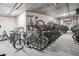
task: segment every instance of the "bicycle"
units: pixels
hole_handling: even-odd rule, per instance
[[[75,32],[72,36],[72,37],[74,40],[75,44],[78,44],[79,46],[79,31]]]
[[[0,41],[4,41],[10,39],[10,36],[5,32],[7,31],[3,31],[2,35],[0,35]]]
[[[45,25],[44,23],[44,21],[40,20],[37,21],[37,19],[38,17],[35,18],[36,21],[35,22],[37,22],[35,24],[32,22],[32,19],[31,19],[33,16],[28,15],[28,17],[30,17],[30,22],[31,22],[30,26],[27,26],[28,27],[28,31],[30,29],[30,27],[32,27],[33,31],[30,36],[27,35],[27,33],[23,33],[22,37],[23,36],[23,39],[20,38],[21,37],[20,34],[16,36],[19,36],[19,38],[16,38],[16,40],[14,40],[14,44],[13,45],[15,49],[17,49],[20,50],[23,49],[24,46],[25,46],[26,43],[28,47],[35,48],[39,50],[43,50],[45,46],[47,46],[48,43],[48,38],[44,36],[44,37],[42,33],[43,33],[43,29]],[[18,46],[16,46],[18,42],[24,45],[20,45],[21,47],[20,48]],[[34,29],[38,29],[34,31]],[[42,24],[40,25],[41,22]],[[23,40],[23,39],[25,39]],[[21,41],[23,41],[21,42]],[[29,24],[28,24],[29,25]],[[19,45],[19,44],[18,44]]]
[[[45,25],[43,21],[42,20],[38,20],[36,24],[36,29],[38,30],[33,31],[31,35],[27,40],[27,45],[28,45],[32,48],[34,48],[40,51],[42,50],[47,46],[48,42],[48,38],[43,35],[43,30]],[[39,24],[42,23],[42,25]]]
[[[18,50],[20,50],[24,47],[25,43],[25,41],[21,38],[21,34],[17,33],[14,40],[13,45],[14,48]]]
[[[24,40],[20,38],[21,36],[19,34],[19,40],[17,37],[17,40],[15,40],[13,45],[15,49],[21,50],[25,45],[26,43],[28,47],[34,48],[40,51],[42,50],[47,46],[48,42],[48,38],[42,35],[43,31],[42,32],[44,25],[43,27],[44,23],[44,22],[39,20],[38,22],[37,20],[36,27],[34,26],[37,30],[33,31],[31,35],[30,35],[28,38],[26,33],[23,34],[23,36]],[[19,49],[18,46],[16,46],[18,42],[24,45],[21,45],[21,47]],[[39,25],[39,22],[43,23],[43,25]],[[22,41],[22,42],[21,43],[21,41]]]

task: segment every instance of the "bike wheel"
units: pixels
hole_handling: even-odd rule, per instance
[[[25,45],[25,41],[23,39],[19,39],[14,41],[13,46],[15,49],[19,50],[23,49],[24,45]]]
[[[42,46],[43,48],[47,46],[48,42],[48,38],[44,36],[43,37],[42,42]]]
[[[45,24],[43,20],[38,20],[36,24],[36,27],[41,30],[43,30],[45,25]]]
[[[48,38],[44,36],[42,36],[42,41],[40,38],[39,44],[39,48],[37,48],[41,51],[42,50],[47,46],[48,42]]]

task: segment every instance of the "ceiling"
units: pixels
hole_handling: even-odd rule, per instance
[[[68,11],[66,3],[0,3],[0,16],[16,16],[20,14],[21,13],[26,10],[29,11],[38,13],[46,15],[53,17],[60,16],[58,17],[63,16],[65,16],[63,15],[68,13]],[[69,5],[68,3],[69,9],[69,11],[71,15],[74,14],[75,14],[76,9],[79,8],[79,3],[70,3]]]
[[[4,3],[0,3],[0,16],[7,16],[9,12],[13,6],[15,4],[8,3],[10,4]]]

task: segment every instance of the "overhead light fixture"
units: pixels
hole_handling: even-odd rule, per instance
[[[11,10],[8,15],[12,14],[11,15],[15,15],[18,12],[18,10],[22,6],[23,3],[22,3],[18,5],[18,3],[15,4],[14,7]],[[18,5],[18,6],[17,5]]]
[[[12,15],[16,15],[14,14],[18,12],[18,10],[15,10],[12,14]]]
[[[70,4],[66,3],[67,10],[69,15],[70,15],[69,5]]]
[[[12,8],[8,14],[9,15],[10,15],[17,5],[19,3],[16,3]]]
[[[16,9],[18,10],[16,10],[11,14],[14,16],[18,15],[24,11],[22,10]]]

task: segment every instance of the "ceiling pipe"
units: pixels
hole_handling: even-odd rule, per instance
[[[69,6],[69,5],[70,4],[66,3],[67,10],[70,16]]]
[[[15,9],[19,9],[22,5],[24,3],[22,3]]]
[[[17,5],[19,3],[16,3],[12,8],[8,14],[9,16],[10,14],[14,9]]]

